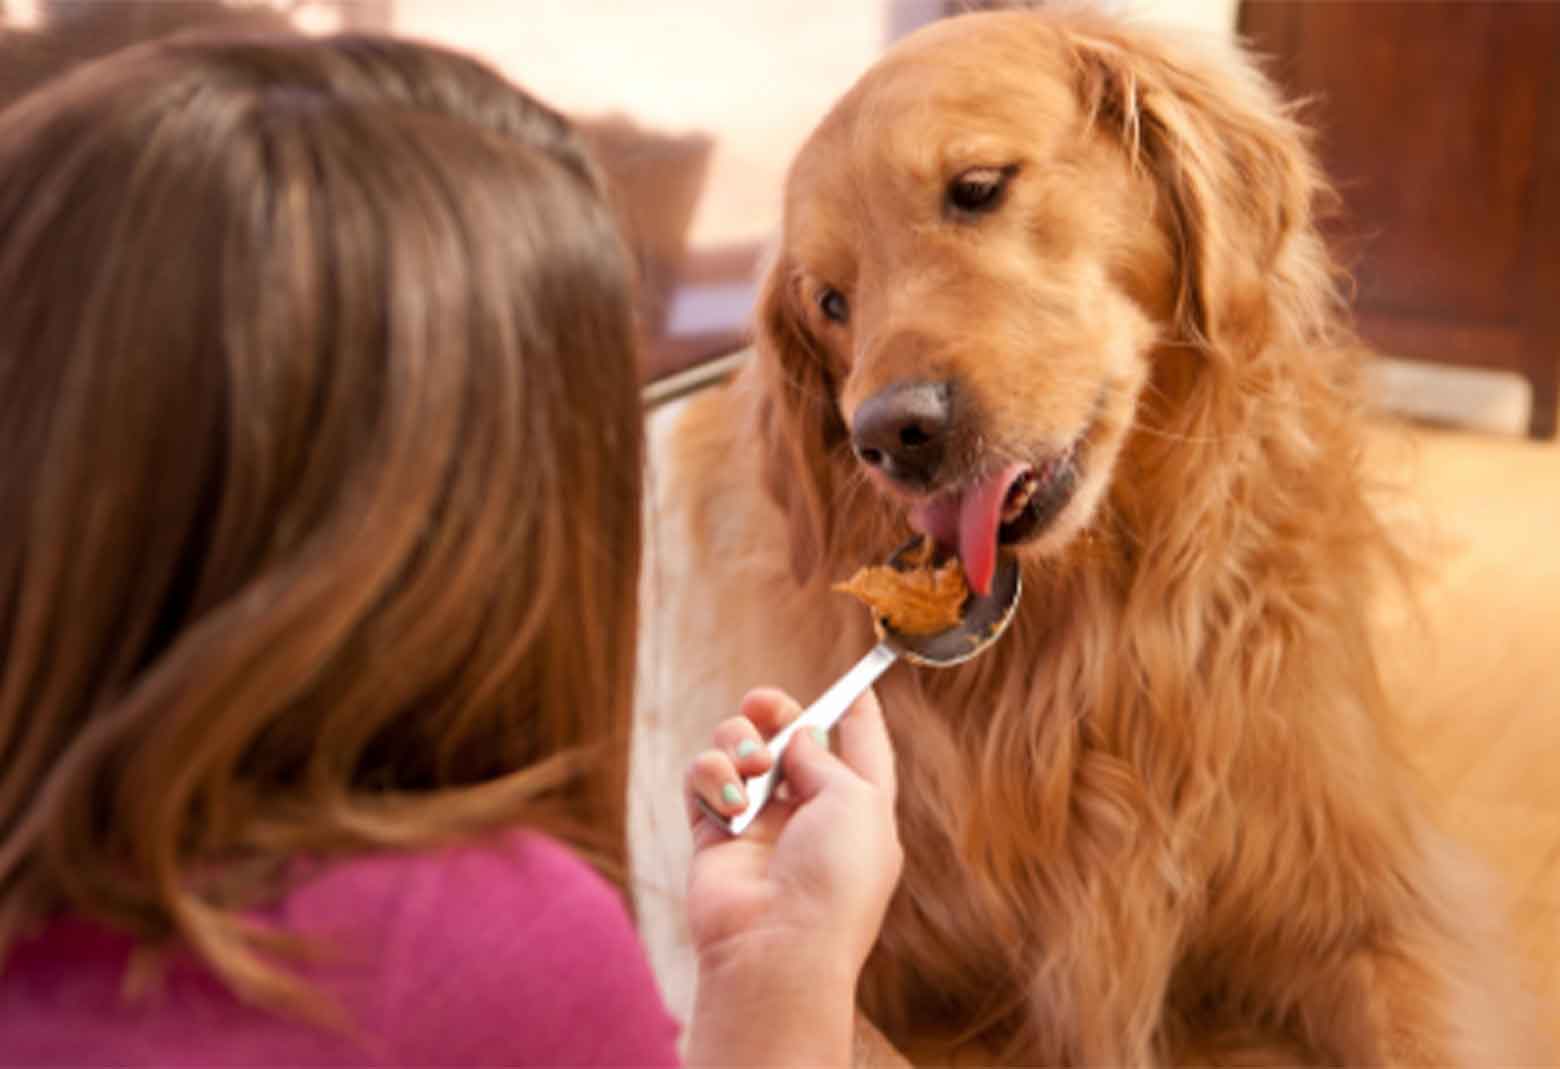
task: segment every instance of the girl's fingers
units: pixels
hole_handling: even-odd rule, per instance
[[[716,729],[714,735],[714,746],[731,757],[737,773],[745,779],[766,772],[772,764],[772,755],[761,734],[752,721],[741,715],[724,720]]]
[[[854,703],[835,729],[838,757],[861,777],[887,793],[890,799],[894,799],[896,788],[895,760],[892,744],[880,705],[873,690],[868,688]]]
[[[896,785],[894,755],[880,706],[873,692],[869,689],[855,701],[835,729],[838,742],[837,753],[831,753],[826,742],[809,731],[798,732],[781,758],[785,780],[799,805],[829,788],[853,792],[865,785],[872,787],[893,807]]]
[[[785,692],[775,688],[755,688],[744,695],[738,710],[739,717],[749,719],[762,738],[770,738],[801,714],[802,708],[798,702]]]
[[[727,817],[740,812],[748,802],[741,778],[730,755],[719,749],[709,749],[698,754],[689,765],[685,777],[685,796],[690,826],[696,826],[702,816],[700,801],[712,811]]]
[[[792,738],[782,757],[783,773],[789,796],[796,804],[802,804],[823,791],[832,783],[849,789],[852,783],[859,787],[859,777],[838,757],[829,751],[826,739],[820,738],[813,729],[798,731]]]
[[[689,765],[685,778],[685,796],[689,821],[698,842],[701,833],[717,831],[714,822],[704,820],[707,811],[728,818],[744,810],[748,800],[744,780],[768,772],[775,760],[766,741],[802,714],[802,706],[781,689],[756,687],[743,697],[737,715],[722,722],[713,733],[713,748],[700,753]],[[751,831],[763,838],[765,818],[781,823],[795,804],[817,793],[832,777],[861,778],[892,791],[893,757],[875,698],[870,691],[854,704],[840,724],[841,757],[830,755],[827,742],[816,743],[811,737],[799,748],[794,737],[787,755],[788,771],[766,813]],[[794,763],[789,754],[793,749],[806,752]],[[806,765],[792,772],[788,766],[793,763]]]

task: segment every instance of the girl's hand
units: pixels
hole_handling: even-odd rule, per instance
[[[713,747],[696,756],[686,775],[686,795],[695,848],[689,876],[687,910],[692,936],[702,967],[752,955],[764,956],[770,969],[782,965],[775,955],[812,967],[847,970],[854,978],[875,941],[904,862],[894,815],[895,789],[894,755],[878,701],[868,690],[837,724],[837,756],[808,731],[797,732],[783,756],[783,788],[742,836],[733,837],[706,816],[694,800],[696,795],[721,814],[735,814],[747,804],[741,781],[768,770],[773,760],[764,742],[802,712],[797,702],[778,690],[759,689],[744,697],[738,714],[716,728]]]

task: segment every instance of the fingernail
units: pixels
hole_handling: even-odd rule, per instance
[[[735,783],[726,783],[722,788],[722,798],[725,804],[732,806],[742,805],[743,797],[741,789]]]
[[[750,739],[744,739],[738,743],[735,749],[735,756],[739,759],[743,759],[755,753],[758,749],[758,744]]]
[[[829,744],[829,738],[828,733],[824,728],[815,726],[811,728],[813,736],[821,747],[827,748]]]

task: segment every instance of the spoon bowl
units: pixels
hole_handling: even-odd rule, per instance
[[[949,629],[928,635],[906,635],[891,628],[880,615],[874,621],[881,642],[891,647],[905,660],[924,667],[944,668],[961,664],[977,656],[1001,637],[1013,619],[1022,590],[1021,570],[1015,557],[1003,553],[998,559],[990,590],[984,595],[971,594],[962,606],[960,623]],[[888,566],[905,570],[908,566],[906,558],[920,546],[920,539],[914,539],[889,557]]]

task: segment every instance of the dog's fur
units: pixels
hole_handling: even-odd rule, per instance
[[[807,701],[874,641],[865,613],[828,587],[905,539],[908,496],[867,473],[851,453],[848,428],[861,401],[897,381],[952,380],[965,404],[961,462],[972,476],[1000,460],[1043,459],[1083,436],[1077,493],[1040,539],[1019,548],[1027,587],[1012,631],[979,660],[945,672],[898,666],[878,686],[898,748],[905,877],[861,986],[861,1007],[897,1045],[941,1061],[958,1047],[1021,1064],[1138,1065],[1222,1060],[1416,1065],[1517,1065],[1540,1057],[1492,902],[1425,816],[1393,743],[1368,631],[1371,592],[1404,561],[1368,501],[1362,463],[1361,361],[1314,218],[1327,193],[1299,126],[1240,54],[1083,16],[1006,12],[948,19],[901,42],[839,102],[801,151],[788,177],[782,242],[762,292],[756,359],[735,381],[655,420],[636,796],[671,797],[666,812],[636,814],[640,875],[674,888],[687,850],[677,839],[675,770],[752,684],[779,683]],[[1001,207],[976,219],[950,219],[943,190],[963,168],[1017,166]],[[687,997],[673,904],[646,892],[640,914],[674,1004]],[[848,296],[849,322],[831,323],[817,309],[824,285]]]

